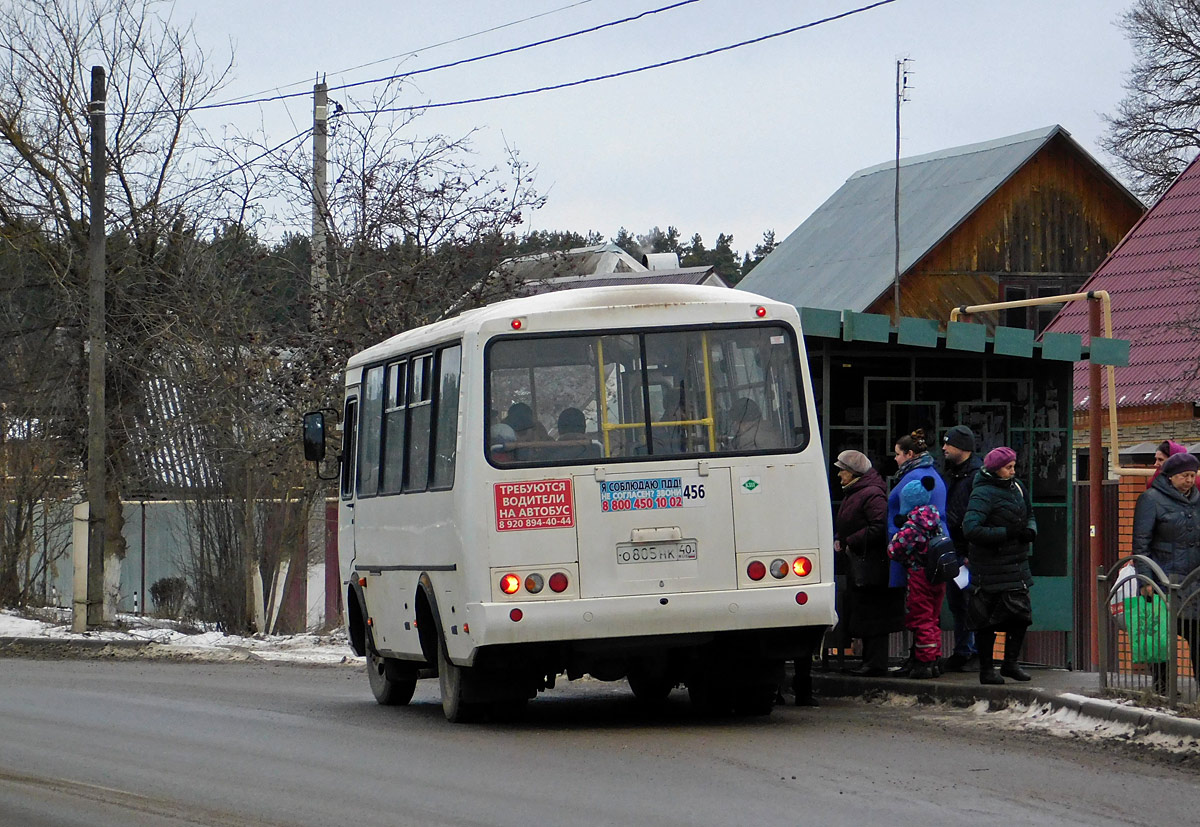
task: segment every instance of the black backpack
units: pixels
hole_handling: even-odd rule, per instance
[[[944,534],[929,539],[926,555],[925,570],[928,580],[935,585],[951,581],[959,574],[960,565],[953,539]]]

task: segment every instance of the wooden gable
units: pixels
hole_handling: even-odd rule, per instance
[[[1075,291],[1095,271],[1142,214],[1145,208],[1069,139],[1059,134],[1030,158],[1018,171],[901,277],[900,315],[937,319],[944,324],[955,306],[1005,301],[1005,287],[1027,289],[1027,293]],[[895,301],[890,289],[873,302],[867,312],[893,315]],[[994,313],[975,318],[991,327],[1004,322]]]

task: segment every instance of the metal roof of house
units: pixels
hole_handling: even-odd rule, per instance
[[[604,244],[506,259],[499,267],[522,281],[529,281],[607,273],[646,272],[648,268],[616,244],[611,242]]]
[[[1200,157],[1194,160],[1132,229],[1080,290],[1107,290],[1112,297],[1113,335],[1132,341],[1129,366],[1115,370],[1118,407],[1200,401]],[[1046,329],[1055,333],[1086,333],[1089,325],[1086,302],[1067,304]],[[1073,377],[1078,408],[1088,404],[1088,375],[1085,367],[1077,366]]]
[[[894,163],[889,162],[859,170],[739,283],[739,287],[802,307],[863,311],[893,284],[895,263],[894,206],[895,184]],[[905,273],[957,227],[1057,134],[1075,143],[1063,127],[1056,125],[1033,131],[901,160],[900,271]]]
[[[553,291],[586,287],[627,286],[637,284],[672,284],[729,287],[711,265],[693,267],[644,271],[639,272],[570,276],[527,282],[518,289],[519,295],[534,295]]]

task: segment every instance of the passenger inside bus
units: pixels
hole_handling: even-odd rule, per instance
[[[534,416],[531,407],[523,402],[511,404],[504,422],[515,434],[517,443],[513,452],[513,458],[519,461],[538,460],[543,458],[544,443],[551,442],[548,431]]]
[[[586,434],[586,417],[580,409],[568,406],[559,415],[557,421],[558,434],[557,443],[548,453],[547,459],[556,459],[561,460],[599,458],[602,454],[602,446],[597,442],[588,438]]]
[[[782,436],[774,426],[763,419],[759,405],[750,397],[741,397],[734,404],[730,413],[731,431],[728,446],[731,450],[757,450],[782,448],[783,444]]]

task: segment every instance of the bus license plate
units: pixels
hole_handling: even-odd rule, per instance
[[[693,539],[680,541],[647,543],[619,543],[616,549],[618,564],[669,562],[697,560],[697,542]]]

